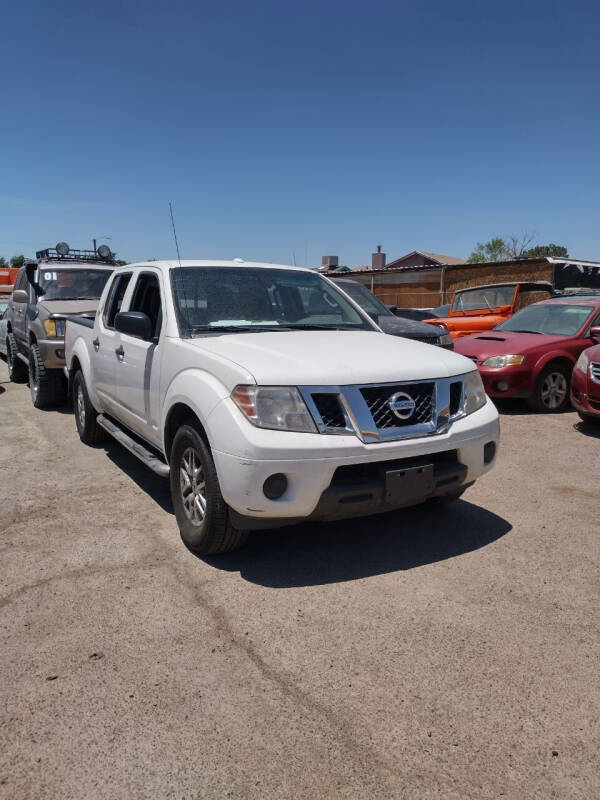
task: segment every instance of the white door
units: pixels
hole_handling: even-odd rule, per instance
[[[138,274],[136,282],[130,297],[127,310],[143,312],[150,318],[152,333],[151,341],[147,341],[122,333],[118,334],[119,338],[115,383],[118,407],[118,417],[130,428],[151,442],[160,444],[158,406],[159,402],[160,368],[160,353],[161,349],[163,309],[164,305],[160,274],[149,270]]]
[[[116,315],[121,309],[123,301],[131,280],[132,273],[120,273],[113,278],[102,314],[98,319],[93,341],[93,349],[91,355],[94,363],[95,389],[105,411],[110,414],[114,414],[117,409],[116,372],[118,357],[117,351],[120,345],[120,334],[114,329],[114,322]]]

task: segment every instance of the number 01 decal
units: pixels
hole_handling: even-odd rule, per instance
[[[48,281],[52,281],[50,280],[56,281],[57,279],[57,272],[52,272],[46,271],[44,274],[44,279]]]

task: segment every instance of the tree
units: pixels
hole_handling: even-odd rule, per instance
[[[516,259],[521,258],[538,258],[550,256],[559,257],[568,257],[567,247],[554,244],[530,246],[536,235],[525,230],[518,234],[513,234],[505,238],[495,237],[484,243],[478,242],[475,248],[467,259],[467,263],[482,263]]]
[[[0,268],[9,266],[8,265],[6,260],[4,257],[0,257]]]
[[[23,266],[25,261],[25,259],[24,255],[20,255],[16,256],[13,256],[10,261],[10,266],[14,268],[19,268]]]
[[[561,257],[568,258],[568,252],[566,247],[551,243],[547,245],[540,245],[533,247],[526,251],[523,255],[529,258],[554,257]]]
[[[515,259],[523,257],[528,247],[532,242],[535,236],[535,232],[529,233],[526,229],[519,234],[520,235],[513,234],[508,237],[505,249],[505,254],[508,259]]]
[[[506,245],[504,241],[501,237],[495,237],[485,243],[478,242],[475,248],[472,252],[467,260],[468,263],[476,263],[500,261],[506,259]]]

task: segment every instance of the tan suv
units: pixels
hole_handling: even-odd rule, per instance
[[[28,262],[19,270],[7,313],[6,351],[10,379],[18,383],[28,379],[34,407],[42,408],[52,406],[66,399],[64,369],[64,334],[66,317],[73,315],[94,317],[102,291],[115,265],[109,248],[102,246],[96,251],[71,250],[65,243],[59,243],[56,247],[37,252],[35,261]]]

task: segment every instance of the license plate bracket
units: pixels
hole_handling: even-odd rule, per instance
[[[433,493],[435,486],[433,464],[422,464],[420,465],[385,471],[385,502],[401,502],[404,506],[420,502]]]

